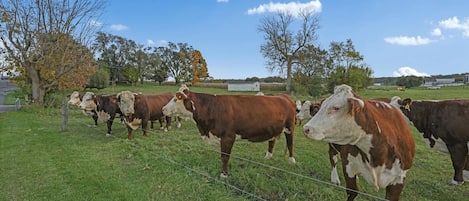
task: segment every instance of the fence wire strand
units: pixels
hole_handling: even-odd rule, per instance
[[[387,200],[383,198],[372,194],[371,194],[347,188],[343,186],[338,186],[327,181],[323,181],[312,177],[293,172],[277,167],[266,164],[246,158],[238,156],[232,153],[231,152],[230,157],[245,161],[265,167],[279,171],[299,177],[305,179],[309,180],[325,185],[344,190],[355,192],[366,197],[371,198],[375,200]],[[196,170],[182,163],[173,160],[168,157],[163,157],[159,156],[155,153],[153,149],[149,149],[140,145],[133,141],[132,144],[136,147],[143,149],[149,152],[157,158],[162,159],[172,164],[180,166],[190,171],[207,178],[211,180],[229,187],[243,194],[256,199],[256,200],[260,200],[265,201],[265,199],[253,193],[246,191],[241,188],[231,184],[227,183],[222,180],[212,177],[202,172]],[[206,148],[211,146],[203,146],[199,144],[186,142],[178,139],[178,143],[183,143],[189,147],[199,147],[209,151],[218,153],[219,155],[223,152],[208,148]],[[147,133],[153,134],[157,134],[160,132],[156,132],[156,130],[147,129]],[[92,129],[97,133],[102,133],[105,137],[108,132]],[[86,127],[90,128],[89,124],[87,124],[83,121],[79,121],[80,124],[86,125]],[[107,130],[106,122],[100,121],[104,126]],[[120,119],[118,119],[117,122],[114,119],[113,125],[118,122],[120,125]],[[133,131],[140,131],[144,129],[140,128]],[[110,137],[117,138],[114,133]],[[125,130],[125,135],[127,135],[127,130]]]

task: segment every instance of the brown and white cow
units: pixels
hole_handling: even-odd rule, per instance
[[[320,107],[320,103],[313,103],[310,101],[305,101],[301,106],[296,116],[298,125],[301,125],[303,120],[308,120],[313,117],[315,113],[316,114]]]
[[[344,85],[335,87],[334,94],[324,100],[318,113],[303,127],[303,131],[306,137],[315,140],[320,140],[339,145],[336,149],[340,154],[342,161],[342,166],[347,189],[348,200],[353,200],[358,194],[358,187],[356,182],[357,176],[361,175],[367,182],[374,185],[377,189],[382,188],[386,188],[386,199],[391,200],[399,200],[400,195],[404,187],[407,171],[411,168],[415,152],[415,144],[412,134],[399,109],[381,101],[366,100],[355,94],[350,86]]]
[[[450,154],[454,171],[453,177],[450,183],[456,185],[462,184],[466,181],[469,181],[469,157],[468,153],[469,145],[469,100],[452,100],[430,101],[413,101],[408,97],[401,102],[403,112],[409,119],[417,129],[418,131],[422,133],[425,141],[431,147],[437,150]]]
[[[186,87],[178,91],[175,96],[177,100],[172,104],[168,104],[165,111],[169,112],[174,111],[182,111],[186,110],[192,113],[192,117],[196,123],[200,134],[204,140],[208,141],[211,135],[220,139],[220,143],[222,167],[222,172],[220,176],[223,178],[227,177],[229,173],[229,161],[232,148],[236,139],[244,139],[253,142],[269,142],[268,149],[265,158],[271,158],[276,139],[280,136],[282,132],[285,134],[290,163],[296,163],[293,153],[293,138],[295,123],[296,108],[295,104],[288,95],[259,96],[255,95],[217,95],[192,92]]]
[[[170,93],[160,94],[155,94],[147,95],[139,93],[135,93],[130,91],[123,91],[117,94],[119,102],[119,106],[122,112],[125,117],[125,122],[127,126],[128,130],[128,139],[131,140],[132,138],[132,131],[137,129],[140,125],[143,131],[143,135],[147,137],[147,126],[148,122],[151,122],[151,128],[153,128],[153,122],[158,120],[160,124],[160,128],[166,131],[170,129],[171,123],[171,117],[164,115],[162,111],[162,107],[174,96]],[[163,125],[163,121],[167,121],[164,127]]]
[[[74,105],[78,107],[81,103],[83,98],[83,94],[77,91],[74,91],[69,97],[68,105]],[[81,110],[85,116],[91,116],[94,122],[94,124],[93,125],[89,125],[89,127],[96,128],[98,125],[98,118],[97,114],[95,110]]]
[[[112,125],[116,115],[120,116],[122,122],[122,114],[120,110],[118,105],[118,101],[116,95],[96,95],[92,92],[86,92],[79,106],[81,110],[88,111],[95,111],[97,117],[101,120],[107,124],[107,131],[106,136],[112,136]]]

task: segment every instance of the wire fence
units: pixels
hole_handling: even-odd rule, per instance
[[[156,157],[174,165],[182,167],[194,173],[217,183],[220,183],[242,194],[250,197],[256,200],[267,200],[258,195],[245,190],[240,187],[228,183],[224,180],[216,177],[213,177],[203,172],[197,170],[181,162],[176,161],[167,156],[163,156],[159,153],[152,149],[139,144],[133,139],[132,143],[134,147],[144,150]],[[358,194],[369,198],[373,200],[387,200],[383,198],[372,194],[359,191],[353,189],[349,189],[343,186],[338,186],[328,181],[325,181],[308,176],[304,175],[260,162],[236,155],[236,154],[231,153],[229,157],[234,158],[271,169],[283,172],[287,174],[291,175],[318,183],[322,185],[358,193]],[[182,143],[190,147],[195,147],[200,148],[207,151],[215,152],[221,155],[223,152],[208,148],[211,146],[203,146],[199,144],[193,143],[186,141],[179,140],[178,143]],[[103,136],[106,136],[106,131],[102,130],[102,131],[95,129],[90,128],[93,132],[103,134]],[[157,134],[157,132],[153,130],[147,129],[147,133],[152,134]],[[83,121],[79,121],[79,123],[86,127],[89,127],[89,125]],[[109,136],[110,137],[115,138],[116,134]],[[138,131],[143,130],[140,128],[134,131]],[[126,130],[124,135],[128,135],[127,134]]]

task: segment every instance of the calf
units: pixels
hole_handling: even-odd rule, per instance
[[[103,121],[107,123],[107,131],[106,136],[112,136],[112,125],[115,117],[118,113],[122,118],[122,114],[120,110],[118,105],[118,101],[116,95],[96,95],[91,92],[87,92],[83,97],[83,99],[79,106],[83,110],[91,110],[95,111],[97,117]]]
[[[321,140],[338,145],[336,149],[340,154],[342,161],[342,166],[347,188],[348,200],[354,200],[358,193],[358,187],[356,182],[357,176],[361,175],[369,183],[374,185],[377,189],[382,188],[386,188],[386,199],[391,200],[399,200],[400,195],[404,187],[407,171],[411,168],[415,152],[415,144],[410,130],[399,110],[387,103],[380,101],[366,100],[352,92],[352,87],[345,85],[335,87],[334,94],[324,100],[317,114],[303,127],[303,131],[306,137],[315,140]]]
[[[132,138],[132,131],[138,128],[140,124],[143,131],[143,135],[147,137],[147,125],[149,121],[152,122],[158,120],[160,124],[160,128],[166,131],[170,129],[171,123],[171,117],[163,114],[162,109],[165,104],[173,98],[173,95],[169,93],[161,94],[143,95],[145,94],[136,93],[128,91],[122,91],[117,95],[120,109],[125,117],[125,122],[127,126],[128,130],[128,139],[131,140]],[[163,128],[163,121],[166,120],[166,124]]]
[[[221,177],[226,178],[229,173],[229,167],[228,163],[233,145],[236,139],[245,139],[252,142],[258,142],[269,141],[268,150],[266,154],[267,159],[272,157],[272,151],[276,140],[283,131],[285,133],[286,141],[289,152],[289,159],[292,164],[296,162],[293,155],[293,137],[295,124],[296,105],[287,95],[259,96],[253,95],[216,95],[192,92],[186,87],[175,94],[177,104],[171,104],[173,108],[169,107],[165,108],[167,112],[177,110],[182,111],[186,110],[190,112],[203,139],[208,140],[211,135],[215,136],[220,139],[220,143],[222,167]],[[182,107],[177,109],[174,107]]]
[[[453,177],[450,183],[456,185],[464,184],[464,181],[469,181],[469,157],[468,153],[469,145],[469,100],[452,100],[430,101],[412,101],[409,97],[401,102],[401,110],[404,113],[417,129],[418,131],[422,133],[425,140],[429,145],[431,147],[450,154],[454,171]]]

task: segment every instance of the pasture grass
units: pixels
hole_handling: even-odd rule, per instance
[[[134,140],[130,141],[126,139],[127,129],[117,121],[113,125],[114,137],[105,137],[106,126],[100,121],[98,128],[89,128],[87,124],[92,124],[92,119],[85,116],[75,108],[69,108],[68,132],[61,131],[62,117],[62,109],[50,108],[46,109],[34,106],[29,106],[13,112],[0,113],[0,200],[231,200],[346,200],[342,171],[339,167],[342,186],[337,187],[330,184],[330,168],[326,143],[308,140],[301,132],[301,126],[297,126],[295,132],[294,147],[297,164],[293,165],[288,163],[288,158],[285,154],[285,136],[280,137],[274,149],[274,156],[270,161],[263,158],[267,148],[267,143],[251,143],[244,141],[235,141],[230,162],[230,176],[226,179],[220,179],[221,165],[219,146],[209,145],[202,141],[194,124],[189,121],[184,122],[181,128],[173,127],[171,131],[151,130],[148,137],[143,137],[141,129],[134,131]],[[407,181],[401,200],[466,200],[469,195],[469,184],[454,187],[448,184],[453,172],[449,155],[434,151],[424,143],[420,134],[411,126],[416,143],[416,154],[413,166],[408,173]],[[469,88],[459,87],[448,88],[444,87],[439,90],[409,89],[405,91],[389,90],[367,90],[357,92],[365,98],[390,97],[395,95],[417,99],[448,99],[469,97]],[[138,87],[122,86],[95,91],[98,93],[116,93],[128,89],[144,93],[175,92],[179,87],[143,85]],[[356,200],[378,200],[385,196],[385,189],[377,190],[360,178],[359,183],[361,193]],[[192,91],[222,94],[227,90],[193,87]]]

